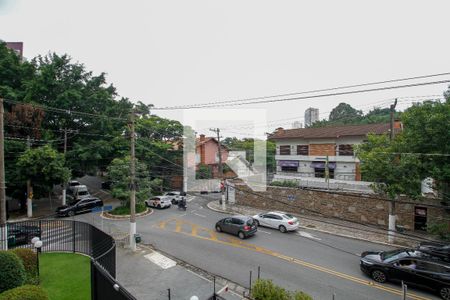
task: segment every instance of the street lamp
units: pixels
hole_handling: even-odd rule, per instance
[[[41,248],[43,244],[39,237],[34,237],[31,241],[33,245],[36,250],[36,258],[37,270],[38,280],[39,278],[40,273],[39,270],[39,253],[41,252]]]

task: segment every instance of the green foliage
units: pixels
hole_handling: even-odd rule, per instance
[[[37,260],[36,253],[30,249],[24,248],[16,248],[11,250],[9,250],[18,256],[22,262],[26,273],[26,283],[29,284],[35,284],[38,282],[37,273]]]
[[[11,252],[7,251],[0,251],[0,293],[13,288],[20,286],[24,284],[26,279],[26,275],[23,263],[17,255]]]
[[[339,103],[339,105],[334,108],[330,113],[329,118],[330,121],[344,121],[344,122],[352,119],[359,118],[363,115],[362,111],[354,109],[351,105],[344,103]]]
[[[127,206],[119,206],[110,211],[110,214],[115,215],[130,215],[130,207],[128,202]],[[140,213],[145,211],[147,209],[143,203],[137,203],[135,207],[136,209],[136,213]]]
[[[210,166],[208,166],[204,164],[200,164],[199,166],[198,164],[198,168],[196,171],[196,179],[211,179],[212,177],[212,173],[209,167]]]
[[[9,290],[4,292],[0,295],[0,300],[45,300],[49,299],[46,291],[42,288],[38,286],[34,285],[24,285]]]
[[[427,231],[431,234],[436,236],[440,239],[444,241],[450,241],[450,230],[449,226],[450,226],[448,222],[442,222],[432,221],[431,223],[427,225]]]
[[[68,180],[70,177],[70,170],[65,165],[64,155],[51,148],[48,144],[42,147],[29,149],[19,157],[17,164],[18,171],[23,181],[30,179],[34,189],[34,193],[38,195],[40,193],[49,192],[55,184],[59,184],[64,180]]]
[[[254,284],[252,288],[252,297],[256,300],[313,300],[310,296],[305,293],[300,291],[292,292],[287,291],[283,288],[276,285],[270,280],[258,279]]]
[[[287,187],[289,187],[295,188],[299,187],[299,185],[297,181],[291,180],[283,180],[281,181],[273,181],[269,184],[272,186]]]

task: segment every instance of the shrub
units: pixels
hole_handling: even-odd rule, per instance
[[[17,255],[11,252],[7,251],[0,251],[0,293],[13,288],[20,286],[24,283],[26,279],[26,275],[25,270],[23,264]]]
[[[24,286],[17,287],[4,292],[0,295],[0,300],[48,300],[48,296],[45,290],[38,286],[32,285],[22,285]]]
[[[305,293],[300,291],[292,292],[287,291],[283,288],[276,285],[270,280],[258,279],[252,287],[252,297],[256,300],[312,300],[312,297]]]
[[[114,209],[112,211],[108,212],[113,215],[129,215],[130,213],[130,209],[129,205],[127,206],[119,206]],[[146,209],[146,208],[144,203],[136,203],[136,213],[140,213],[145,211]]]
[[[427,231],[432,234],[436,236],[440,239],[444,241],[450,241],[450,237],[449,226],[448,222],[433,222],[427,226]]]
[[[31,284],[36,284],[38,283],[37,272],[37,260],[36,253],[31,250],[32,249],[22,248],[11,249],[10,251],[17,255],[21,260],[24,266],[26,274],[26,283]]]
[[[270,185],[273,186],[287,187],[291,187],[295,188],[300,186],[299,185],[297,181],[293,180],[284,180],[282,181],[272,181]]]

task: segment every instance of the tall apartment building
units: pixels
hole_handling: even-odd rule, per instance
[[[292,124],[292,129],[296,129],[304,127],[303,126],[303,124],[302,123],[298,121],[294,121]]]
[[[305,118],[304,116],[305,122],[305,127],[309,127],[310,126],[315,122],[319,120],[319,110],[320,109],[311,107],[306,110],[305,111]]]

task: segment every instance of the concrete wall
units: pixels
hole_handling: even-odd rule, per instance
[[[237,204],[260,208],[268,210],[277,210],[305,214],[320,214],[325,216],[334,217],[346,220],[387,227],[388,223],[388,202],[383,200],[373,199],[374,195],[349,193],[341,194],[291,188],[279,187],[268,187],[267,192],[252,192],[246,185],[242,183],[235,182],[236,189],[235,198]],[[396,210],[398,217],[397,224],[401,225],[408,229],[414,229],[414,210],[415,206],[420,207],[423,202],[418,202],[417,205],[413,204],[401,204],[397,203]],[[428,221],[439,218],[449,218],[449,213],[440,208],[434,208],[428,207]],[[436,200],[429,199],[430,203],[439,204]]]

